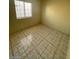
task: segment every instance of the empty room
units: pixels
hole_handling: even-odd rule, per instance
[[[70,47],[69,48],[70,42],[70,0],[9,0],[9,59],[69,59],[70,55],[69,53]]]

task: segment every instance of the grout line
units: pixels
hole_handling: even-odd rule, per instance
[[[43,37],[43,36],[39,34],[42,38],[43,38],[53,46],[56,48],[58,47],[56,46],[55,46],[50,42]],[[60,48],[59,50],[65,54]],[[47,36],[50,34],[49,32]],[[61,41],[61,36],[60,39]],[[60,42],[60,41],[59,40],[59,42]]]
[[[49,43],[45,48],[44,51],[40,54],[42,55],[49,45]]]
[[[44,38],[38,43],[38,45],[36,46],[32,43],[33,44],[33,47],[32,50],[30,52],[28,52],[28,54],[31,53],[33,50],[36,50],[36,52],[38,53],[38,55],[40,55],[41,58],[43,57],[41,56],[47,48],[49,45],[50,44],[57,49],[54,52],[53,58],[55,58],[55,56],[57,52],[57,50],[61,51],[62,52],[63,52],[61,49],[59,49],[60,44],[62,41],[60,36],[60,40],[58,42],[57,46],[54,45],[52,43],[45,38],[50,34],[48,30],[48,34],[44,37],[41,35],[42,33],[41,32],[37,32],[38,35],[39,35],[39,37],[41,37]],[[37,51],[36,47],[39,46],[41,44],[41,42],[45,40],[46,42],[48,42],[48,45],[45,47],[44,51],[41,54]],[[13,46],[12,46],[12,42],[11,41],[12,55],[14,56],[14,52],[13,52]],[[21,55],[26,51],[24,50],[24,46],[22,47],[24,51],[23,52]],[[28,36],[23,32],[24,35],[25,37]],[[35,39],[36,37],[34,37]],[[18,51],[19,53],[21,53]],[[43,40],[43,39],[45,39]],[[30,32],[29,32],[30,33]],[[28,34],[28,33],[27,33]],[[33,33],[34,34],[34,33]],[[38,41],[38,40],[37,40]],[[18,49],[18,48],[17,48]],[[64,53],[65,54],[65,53]],[[28,56],[27,57],[28,57]]]

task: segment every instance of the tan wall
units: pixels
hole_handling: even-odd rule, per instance
[[[66,59],[70,59],[70,42],[69,40],[68,46],[67,55]]]
[[[32,18],[19,19],[20,20],[16,19],[16,13],[15,13],[15,5],[14,5],[14,0],[10,0],[10,8],[9,8],[9,14],[10,16],[9,16],[10,17],[9,20],[11,21],[9,23],[10,26],[9,27],[10,29],[9,29],[10,31],[8,32],[13,33],[19,31],[19,30],[29,27],[29,26],[32,26],[36,24],[40,23],[40,0],[28,0],[28,2],[32,2]],[[26,1],[27,1],[27,0]]]
[[[68,34],[69,36],[70,32],[70,13],[69,15],[70,12],[69,11],[70,7],[69,2],[70,4],[69,0],[42,0],[44,1],[41,0],[43,6],[42,7],[42,23],[50,27],[62,32]]]

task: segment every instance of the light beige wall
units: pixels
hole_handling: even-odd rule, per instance
[[[44,1],[41,0],[42,4],[42,23],[50,27],[62,32],[68,34],[69,36],[70,30],[70,13],[69,15],[70,12],[69,11],[70,7],[69,2],[70,4],[69,0],[42,0]]]
[[[9,4],[10,3],[9,14],[10,16],[9,16],[9,27],[10,28],[9,31],[11,35],[13,33],[21,30],[30,26],[32,26],[34,25],[40,23],[40,0],[28,0],[28,2],[32,2],[32,18],[25,18],[25,19],[20,19],[20,20],[18,20],[16,19],[16,13],[15,13],[15,5],[14,5],[14,0],[10,0]],[[27,0],[26,1],[27,1]]]

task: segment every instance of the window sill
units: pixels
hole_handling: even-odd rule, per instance
[[[25,17],[21,18],[15,18],[18,20],[23,20],[33,18],[31,17]]]

